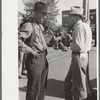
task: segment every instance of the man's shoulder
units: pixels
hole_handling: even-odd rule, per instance
[[[86,22],[82,22],[77,26],[80,28],[90,28],[89,24],[85,23]]]
[[[83,22],[79,25],[85,26],[89,26],[89,24],[85,22]]]

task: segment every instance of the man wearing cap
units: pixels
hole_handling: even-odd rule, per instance
[[[92,36],[91,28],[90,27],[87,23],[83,22],[82,21],[83,16],[84,18],[83,14],[83,10],[82,8],[77,6],[73,6],[72,8],[71,6],[70,14],[69,14],[71,22],[71,26],[73,26],[72,41],[70,44],[70,47],[72,51],[72,58],[70,68],[67,75],[65,79],[65,99],[68,100],[87,100],[87,84],[86,80],[87,74],[88,56],[88,52],[91,50]]]
[[[24,23],[20,31],[19,32],[19,36],[22,37],[26,38],[25,43],[24,43],[20,40],[19,39],[20,50],[21,50],[26,53],[27,53],[26,61],[27,73],[28,82],[27,83],[27,87],[26,100],[44,100],[44,98],[47,82],[48,68],[48,64],[46,56],[47,54],[47,48],[44,38],[43,33],[43,29],[44,31],[42,24],[41,26],[41,22],[45,16],[48,12],[47,11],[47,5],[45,3],[41,2],[36,2],[34,6],[34,10],[33,8],[34,14],[33,19],[29,22]]]

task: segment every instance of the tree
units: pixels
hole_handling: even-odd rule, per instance
[[[56,17],[59,13],[59,8],[58,10],[56,4],[60,1],[58,0],[59,1],[51,0],[23,0],[23,2],[25,5],[25,9],[24,9],[26,13],[21,15],[23,15],[23,18],[27,18],[32,17],[34,13],[33,12],[31,9],[35,8],[34,7],[35,2],[40,1],[45,1],[43,2],[47,3],[48,7],[48,10],[52,13],[50,15],[46,15],[46,17],[43,22],[44,23],[42,23],[46,31],[46,29],[48,29],[52,30],[55,29],[56,25],[57,22]]]

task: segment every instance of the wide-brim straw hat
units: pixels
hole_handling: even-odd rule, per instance
[[[71,9],[69,13],[69,15],[78,15],[82,17],[84,17],[83,13],[84,9],[78,6],[74,6],[72,7],[71,8]]]

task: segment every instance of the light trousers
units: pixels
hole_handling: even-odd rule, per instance
[[[65,93],[65,99],[68,100],[85,100],[83,99],[87,98],[87,77],[86,79],[87,75],[87,69],[88,61],[88,57],[86,58],[80,58],[80,54],[76,53],[77,54],[72,54],[72,59],[71,63],[70,68],[67,75],[65,79],[65,87],[64,85]]]

